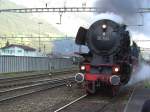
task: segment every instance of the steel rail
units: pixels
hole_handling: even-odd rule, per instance
[[[49,72],[51,75],[55,75],[62,74],[71,73],[77,71],[74,69],[70,69],[72,70],[57,71],[52,71],[44,73],[35,74],[33,75],[23,76],[19,77],[21,76],[17,77],[9,78],[4,78],[0,79],[0,84],[13,82],[16,81],[25,80],[38,78],[43,77],[48,77],[49,75],[48,76]]]
[[[38,92],[46,90],[57,87],[62,86],[66,84],[66,82],[70,81],[71,82],[75,82],[74,77],[68,77],[70,78],[57,79],[49,81],[36,84],[28,86],[21,87],[9,90],[3,91],[0,92],[0,103],[6,101],[8,101],[15,98],[21,97],[23,96],[32,94]],[[19,92],[21,93],[16,93]]]
[[[3,83],[0,84],[0,90],[10,90],[12,88],[16,88],[22,86],[22,87],[25,86],[39,83],[42,82],[40,83],[44,82],[48,82],[53,80],[57,80],[59,78],[55,77],[57,78],[52,78],[53,75],[49,75],[45,76],[37,77],[31,78],[33,77],[29,78],[31,77],[23,79],[19,80],[21,79],[19,79],[7,81]],[[71,72],[66,72],[62,74],[68,74],[75,73],[73,71]]]
[[[88,96],[86,94],[76,99],[65,105],[54,111],[54,112],[58,112],[62,110],[75,103],[76,102],[77,102],[82,99]]]

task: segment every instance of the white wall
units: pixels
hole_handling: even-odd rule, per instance
[[[38,57],[39,56],[37,52],[35,51],[25,51],[24,49],[17,47],[10,47],[12,48],[1,49],[1,55],[5,55],[18,56],[25,56]],[[41,56],[41,55],[40,54],[40,56]]]

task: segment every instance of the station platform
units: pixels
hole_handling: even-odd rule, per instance
[[[149,100],[149,103],[150,101],[150,88],[139,88],[135,89],[135,90],[129,100],[128,103],[125,108],[124,112],[143,112],[142,109],[145,102]],[[146,104],[146,108],[147,107],[150,109],[150,102],[147,106]],[[150,112],[150,111],[144,111],[146,112]]]

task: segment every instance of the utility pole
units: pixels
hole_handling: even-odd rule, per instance
[[[41,30],[40,32],[41,28],[40,30],[41,26],[41,24],[44,24],[42,22],[38,22],[39,26],[39,52],[41,52],[41,39],[40,34],[41,36]]]
[[[44,43],[44,54],[46,54],[46,47]]]

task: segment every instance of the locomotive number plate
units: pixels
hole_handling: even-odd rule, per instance
[[[108,36],[97,36],[97,40],[102,40],[109,41],[110,39],[110,37]]]

